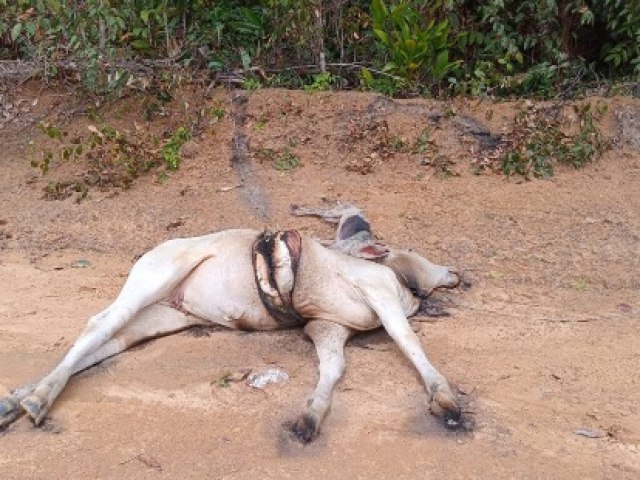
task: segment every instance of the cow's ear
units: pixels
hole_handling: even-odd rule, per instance
[[[362,258],[368,260],[374,260],[381,259],[387,257],[389,253],[389,249],[385,245],[377,243],[372,243],[363,246],[357,249],[355,253],[355,257]]]

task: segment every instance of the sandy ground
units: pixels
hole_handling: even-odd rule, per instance
[[[640,478],[640,153],[621,139],[602,159],[581,170],[560,169],[554,179],[521,182],[493,174],[472,175],[468,159],[477,142],[455,118],[477,118],[494,133],[505,129],[516,105],[458,101],[452,105],[421,101],[384,102],[374,95],[349,93],[319,94],[263,90],[249,95],[244,126],[252,148],[292,149],[302,162],[295,170],[281,172],[254,156],[243,186],[230,162],[234,123],[230,115],[195,140],[179,171],[163,184],[144,177],[129,190],[92,191],[88,200],[43,201],[44,178],[29,166],[29,139],[44,141],[32,122],[51,116],[69,103],[70,97],[46,95],[33,86],[12,93],[28,107],[0,131],[0,395],[50,369],[72,343],[89,316],[106,306],[119,290],[135,257],[163,239],[232,227],[295,227],[308,234],[329,238],[332,228],[314,219],[291,217],[289,205],[348,201],[365,208],[379,237],[390,244],[414,247],[437,263],[454,264],[466,272],[473,288],[437,294],[451,315],[419,324],[419,335],[432,362],[458,387],[471,432],[448,432],[428,413],[425,394],[415,373],[383,331],[351,341],[347,349],[347,373],[335,393],[333,406],[317,442],[306,447],[292,443],[281,425],[299,414],[316,381],[315,351],[299,330],[250,334],[216,329],[207,336],[184,332],[136,348],[72,378],[41,429],[22,418],[0,433],[0,478],[390,478]],[[376,156],[376,138],[383,134],[370,118],[385,119],[390,133],[414,142],[424,128],[430,128],[440,153],[445,153],[460,176],[435,175],[416,152]],[[221,387],[219,379],[244,367],[259,371],[280,367],[290,375],[289,381],[259,391],[239,382]],[[610,137],[620,136],[614,112],[640,106],[636,100],[612,99],[603,127]],[[343,168],[373,160],[373,172],[365,175]],[[225,92],[215,92],[210,102],[232,111]],[[90,119],[75,114],[67,128],[85,129]],[[82,169],[79,164],[54,168],[53,177]],[[433,112],[456,111],[435,123]],[[113,119],[125,125],[136,111]],[[576,433],[580,428],[598,435],[593,439]],[[88,268],[72,268],[78,260],[88,260]],[[260,192],[261,208],[255,206],[255,191]]]

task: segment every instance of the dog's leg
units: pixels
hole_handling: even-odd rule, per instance
[[[121,329],[109,340],[93,352],[82,358],[73,368],[73,374],[80,372],[108,358],[118,354],[135,345],[148,340],[173,333],[195,325],[205,324],[202,320],[184,313],[164,304],[153,304],[143,309],[127,324]],[[26,398],[33,394],[39,382],[34,382],[13,390],[9,396],[0,399],[0,428],[7,426],[18,418],[25,411],[20,408],[20,403]]]
[[[133,267],[121,292],[112,305],[102,312],[89,320],[88,325],[57,367],[39,382],[32,394],[23,399],[20,403],[22,407],[33,419],[36,426],[42,421],[53,402],[64,387],[80,361],[104,344],[143,308],[160,300],[166,296],[196,267],[203,261],[211,256],[211,246],[205,237],[200,238],[171,240],[162,244],[141,257]]]
[[[347,254],[353,254],[348,251],[354,249],[361,244],[363,245],[369,241],[373,240],[370,225],[361,209],[350,204],[338,204],[334,207],[329,209],[304,206],[293,205],[291,209],[291,213],[296,216],[315,216],[320,218],[328,223],[338,224],[335,239],[334,237],[333,248],[340,250]]]
[[[326,208],[305,206],[293,205],[291,207],[291,213],[295,216],[314,216],[320,218],[328,223],[334,224],[338,224],[343,217],[362,213],[360,209],[350,204],[342,204],[338,203],[334,208]]]
[[[337,224],[336,234],[333,241],[319,240],[321,244],[329,248],[340,251],[344,254],[370,260],[377,260],[387,255],[389,251],[384,245],[374,240],[370,225],[362,210],[350,204],[338,204],[334,207],[329,209],[310,207],[292,206],[292,214],[298,216],[317,216],[329,223]]]
[[[307,443],[313,440],[319,431],[322,422],[330,406],[334,387],[343,375],[345,369],[344,350],[344,344],[353,332],[346,327],[329,321],[316,320],[307,324],[304,331],[314,342],[319,360],[319,378],[318,383],[309,401],[307,410],[297,420],[291,429],[294,434],[302,443]]]

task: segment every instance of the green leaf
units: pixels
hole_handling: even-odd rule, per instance
[[[400,26],[401,26],[401,33],[402,37],[405,41],[410,39],[411,37],[411,33],[408,25],[406,22],[402,22]]]
[[[388,15],[388,9],[382,0],[372,0],[371,5],[371,13],[374,24],[382,24]]]
[[[147,50],[151,48],[151,47],[148,41],[143,39],[136,39],[130,43],[133,48],[137,50]]]
[[[382,72],[394,72],[398,70],[398,67],[396,63],[392,62],[388,62],[383,68]]]
[[[437,24],[435,28],[435,31],[437,35],[444,35],[448,34],[449,28],[449,24],[448,20],[445,19]],[[432,28],[431,24],[429,28]]]
[[[46,3],[47,8],[53,12],[55,14],[59,14],[61,9],[61,6],[59,1],[55,0],[47,0]]]
[[[19,36],[22,30],[23,24],[21,23],[16,23],[12,29],[11,32],[11,40],[15,42],[16,40]]]
[[[25,24],[25,26],[26,30],[29,36],[32,37],[35,35],[37,28],[35,22],[30,21]]]
[[[383,31],[378,29],[374,29],[374,32],[382,42],[385,45],[389,45],[389,39],[387,33]]]
[[[369,86],[373,85],[374,81],[374,78],[372,74],[368,69],[362,67],[361,72],[361,76],[365,85]]]
[[[399,4],[392,8],[391,13],[391,17],[394,23],[399,26],[404,23],[408,20],[406,11],[409,5],[406,4]]]
[[[415,50],[417,45],[415,40],[411,38],[409,38],[404,41],[405,48],[408,54],[412,53]]]
[[[215,60],[208,63],[208,66],[211,70],[218,71],[222,70],[224,66],[224,63],[219,61],[218,61]]]
[[[252,59],[251,58],[249,54],[243,49],[240,51],[240,55],[242,63],[244,69],[247,70],[250,68]]]
[[[440,76],[444,74],[448,69],[450,65],[449,60],[449,54],[448,50],[443,50],[437,55],[435,65],[436,66],[435,70],[436,76]]]

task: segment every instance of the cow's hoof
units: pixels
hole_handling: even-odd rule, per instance
[[[461,415],[460,410],[456,411],[446,411],[443,416],[443,419],[445,427],[451,430],[457,430],[462,426]]]
[[[36,427],[43,420],[46,413],[43,402],[38,396],[34,395],[30,395],[22,400],[20,403],[21,406],[25,411],[33,420]]]
[[[307,444],[314,440],[318,431],[318,422],[312,415],[305,413],[296,420],[291,427],[291,432],[294,438],[304,444]]]
[[[16,410],[18,406],[16,402],[10,397],[0,398],[0,417],[4,417]]]
[[[7,397],[0,399],[0,429],[1,429],[12,423],[21,413],[16,402],[10,397]]]
[[[453,430],[459,428],[461,425],[461,411],[454,396],[448,388],[437,390],[434,394],[430,406],[431,412],[436,415],[442,418],[446,427]]]
[[[445,288],[454,288],[461,284],[462,280],[462,276],[460,272],[454,267],[448,266],[444,268],[446,268],[447,272],[441,282],[441,286]]]

